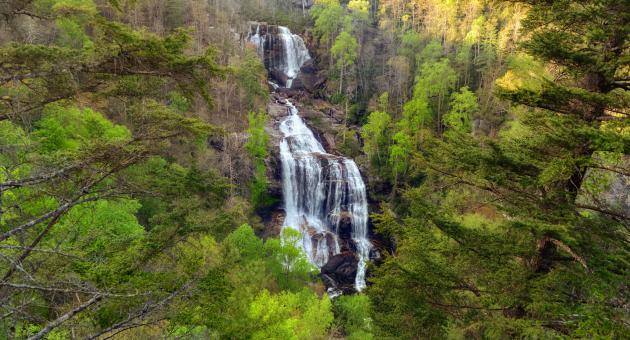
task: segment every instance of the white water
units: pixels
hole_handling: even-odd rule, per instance
[[[280,156],[282,165],[283,191],[286,216],[283,225],[301,232],[302,238],[301,245],[311,262],[321,268],[327,263],[330,257],[340,252],[339,228],[342,218],[349,219],[352,228],[351,237],[357,249],[358,264],[355,287],[358,292],[366,287],[365,278],[366,265],[371,247],[367,234],[368,210],[365,185],[354,161],[346,158],[328,154],[298,114],[297,109],[288,99],[285,103],[289,114],[280,124],[280,130],[284,137],[280,145]],[[269,46],[279,41],[282,45],[283,57],[270,61],[269,68],[283,71],[288,78],[286,87],[290,88],[293,80],[298,76],[301,66],[311,57],[301,37],[291,33],[287,27],[278,26],[277,41],[272,34],[261,34],[259,23],[255,30],[250,28],[249,41],[255,45],[260,56],[265,58],[265,48],[273,48],[264,44],[269,39]],[[271,83],[275,90],[277,85]]]
[[[257,50],[258,55],[262,58],[264,57],[264,47],[266,40],[266,36],[260,34],[260,26],[258,23],[254,34],[251,34],[251,26],[250,29],[249,41],[255,45]]]
[[[277,26],[277,36],[282,46],[282,56],[278,59],[272,58],[271,65],[267,66],[271,69],[277,69],[283,72],[287,77],[286,87],[291,88],[294,79],[298,76],[300,69],[305,62],[311,58],[308,50],[302,38],[296,34],[292,34],[288,28],[283,26]],[[250,26],[249,41],[256,46],[258,54],[264,58],[265,44],[268,38],[272,46],[276,41],[270,33],[261,34],[260,29],[260,24],[256,24],[256,28],[254,31]]]
[[[278,35],[282,41],[284,48],[284,63],[283,71],[289,77],[286,86],[287,88],[291,88],[292,83],[299,73],[301,67],[305,62],[311,58],[303,40],[299,35],[293,34],[290,31],[287,27],[278,26]]]
[[[340,252],[339,240],[337,234],[342,215],[349,216],[352,226],[352,239],[355,243],[359,260],[355,282],[355,288],[359,291],[365,288],[365,271],[371,245],[367,237],[367,225],[368,213],[365,186],[357,166],[352,160],[328,154],[299,116],[298,111],[292,103],[287,100],[286,105],[290,114],[280,123],[280,130],[284,137],[280,145],[280,153],[283,175],[283,188],[286,216],[284,226],[299,230],[302,235],[302,246],[312,263],[320,267],[328,262],[329,257]]]

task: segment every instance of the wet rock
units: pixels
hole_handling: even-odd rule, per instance
[[[308,9],[310,9],[313,5],[313,0],[292,0],[293,5],[299,8]]]
[[[356,277],[357,271],[358,260],[355,254],[349,251],[346,251],[331,257],[327,263],[321,268],[321,273],[327,275],[340,285],[353,285]]]
[[[225,151],[225,146],[224,139],[221,137],[213,137],[215,136],[208,138],[208,142],[209,146],[216,150],[221,152]]]
[[[345,240],[350,239],[351,239],[352,227],[352,217],[351,213],[347,211],[343,211],[342,213],[341,211],[340,218],[338,228],[338,232],[337,232],[340,238]]]
[[[291,81],[299,74],[301,65],[310,58],[308,51],[303,40],[300,36],[293,34],[285,27],[255,22],[250,22],[247,37],[247,43],[253,45],[262,59],[271,79],[275,80],[276,83],[282,87],[290,86]]]
[[[347,251],[351,251],[349,252],[356,253],[357,251],[357,246],[356,242],[352,239],[344,239],[340,240],[340,247],[342,252]]]
[[[321,73],[319,73],[317,69],[313,60],[312,59],[305,62],[301,68],[299,74],[293,83],[293,88],[297,88],[304,89],[310,92],[314,92],[319,89],[323,88],[326,81],[326,77]]]
[[[264,237],[279,237],[281,233],[284,221],[286,216],[286,212],[282,209],[277,209],[272,212],[270,220],[265,229]]]
[[[318,70],[315,66],[315,63],[313,59],[312,59],[305,61],[301,68],[302,75],[303,74],[315,74],[319,71]]]
[[[333,278],[326,274],[321,274],[321,277],[323,282],[326,287],[333,288],[337,288],[337,284],[334,280]]]
[[[269,72],[270,76],[275,80],[275,82],[279,84],[280,86],[285,87],[289,79],[287,75],[281,70],[274,69]]]

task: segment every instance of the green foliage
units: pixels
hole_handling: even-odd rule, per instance
[[[280,239],[268,239],[265,243],[264,247],[269,267],[280,287],[284,289],[296,290],[300,290],[306,282],[310,281],[310,276],[316,268],[309,262],[305,254],[299,246],[302,236],[299,231],[285,227],[282,232]]]
[[[55,240],[67,242],[68,246],[78,248],[91,257],[105,257],[108,253],[126,246],[144,235],[144,229],[138,222],[135,215],[140,207],[140,202],[124,199],[116,201],[101,200],[96,202],[82,205],[74,209],[61,220],[51,237]]]
[[[426,62],[422,65],[414,92],[414,96],[416,91],[423,91],[428,97],[439,96],[443,97],[451,90],[454,88],[457,78],[455,71],[451,68],[449,60],[445,58],[441,60],[433,62]]]
[[[479,106],[477,102],[477,98],[474,93],[470,91],[467,87],[462,87],[459,92],[454,93],[451,97],[450,110],[444,117],[444,124],[449,128],[458,132],[468,133],[472,131],[472,118],[479,110]]]
[[[422,51],[418,57],[418,65],[424,65],[425,63],[437,63],[442,58],[444,54],[442,45],[440,41],[436,40],[431,40],[422,50]],[[428,64],[426,65],[432,65]]]
[[[227,246],[233,247],[237,249],[239,258],[245,262],[250,262],[260,258],[263,253],[263,242],[254,233],[253,229],[248,224],[243,224],[231,233],[226,238],[223,243]]]
[[[254,171],[251,187],[251,198],[254,206],[258,208],[267,206],[272,203],[267,191],[268,185],[265,162],[268,154],[268,136],[265,130],[267,119],[266,113],[262,112],[250,112],[248,118],[249,124],[248,131],[249,137],[245,147],[253,161]]]
[[[418,92],[412,99],[405,104],[403,111],[403,118],[398,123],[398,128],[411,134],[414,134],[430,127],[433,120],[433,113],[429,106],[426,96],[422,92]]]
[[[313,9],[311,10],[311,14],[315,20],[314,23],[314,30],[321,40],[329,43],[329,46],[332,46],[332,41],[334,41],[338,33],[342,29],[344,9],[340,5],[338,0],[316,0]]]
[[[411,155],[413,148],[413,144],[412,140],[410,136],[403,132],[397,132],[393,137],[393,143],[391,147],[389,156],[389,160],[388,164],[391,166],[391,170],[394,177],[396,179],[407,171],[408,165],[408,161]]]
[[[357,20],[367,22],[369,19],[369,10],[370,4],[368,0],[350,0],[347,5],[347,8],[350,12]]]
[[[337,65],[341,68],[348,67],[354,63],[357,57],[358,50],[358,44],[355,38],[348,32],[345,31],[340,33],[336,39],[334,44],[331,50],[332,55],[337,59]]]
[[[345,332],[349,339],[373,339],[372,331],[371,308],[369,297],[365,295],[356,294],[358,295],[343,295],[334,300],[334,310],[336,318],[342,328]]]
[[[361,136],[362,136],[364,143],[363,150],[364,152],[372,162],[382,162],[382,157],[388,153],[389,143],[390,136],[389,138],[391,118],[387,112],[374,111],[368,117],[368,121],[362,128]]]
[[[48,105],[44,111],[44,115],[37,123],[36,130],[33,135],[34,139],[41,147],[42,154],[71,154],[96,145],[123,143],[129,141],[131,137],[129,130],[122,126],[114,124],[105,118],[99,113],[88,109],[82,110],[72,107],[65,107],[58,105]]]
[[[613,1],[566,1],[552,2],[522,1],[528,5],[520,52],[504,60],[510,63],[506,73],[499,67],[510,39],[499,23],[521,7],[506,7],[499,17],[491,11],[468,16],[455,10],[454,2],[429,1],[423,9],[430,12],[438,8],[442,19],[425,15],[423,32],[430,37],[434,32],[440,39],[429,43],[418,59],[420,65],[412,98],[405,103],[390,148],[390,168],[400,174],[406,168],[396,166],[407,163],[407,173],[421,172],[421,176],[393,177],[394,183],[402,184],[401,195],[382,205],[383,213],[371,215],[376,228],[397,248],[375,271],[368,290],[376,336],[396,338],[607,338],[628,337],[627,312],[614,303],[627,296],[623,286],[628,272],[627,221],[610,183],[626,187],[617,170],[627,171],[628,137],[623,126],[627,125],[627,87],[617,81],[627,76],[626,53],[610,53],[627,42],[627,6]],[[431,25],[451,24],[452,13],[461,13],[469,25],[463,32],[442,27],[431,33]],[[421,43],[411,35],[403,36],[399,53],[410,54]],[[488,79],[498,79],[496,93],[515,104],[509,107],[492,97]],[[480,128],[492,120],[490,129],[471,135],[471,119],[480,118]],[[436,133],[417,133],[437,117]],[[518,19],[508,19],[508,26],[518,27]],[[466,2],[472,13],[480,3]],[[462,45],[452,39],[452,35],[463,38]],[[459,54],[453,59],[453,45]]]
[[[336,60],[336,65],[340,70],[340,77],[339,94],[343,94],[343,81],[349,67],[355,63],[358,56],[358,41],[351,34],[346,31],[342,31],[337,37],[331,49],[331,54]]]
[[[268,138],[269,138],[264,129],[267,121],[266,113],[262,112],[257,113],[255,112],[250,112],[248,116],[249,127],[247,131],[249,135],[248,141],[244,146],[252,158],[257,159],[263,159],[267,157],[268,153]]]
[[[169,93],[169,107],[175,111],[181,114],[186,112],[190,110],[192,106],[190,100],[178,92],[173,91]]]
[[[249,317],[256,322],[256,329],[252,335],[252,339],[323,339],[327,338],[326,332],[333,320],[330,301],[326,296],[320,299],[307,289],[297,293],[285,292],[278,295],[271,295],[268,291],[264,291],[253,301],[249,311]]]
[[[237,77],[248,103],[249,109],[254,109],[257,100],[266,100],[269,95],[266,76],[267,72],[263,64],[257,54],[253,51],[247,51],[243,59],[236,72]]]

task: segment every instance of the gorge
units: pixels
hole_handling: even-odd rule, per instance
[[[630,339],[630,0],[140,0],[0,0],[0,339],[122,339],[418,340],[435,339]]]

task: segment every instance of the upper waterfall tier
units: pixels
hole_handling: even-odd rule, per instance
[[[275,80],[281,85],[288,88],[292,87],[293,80],[297,77],[303,64],[311,58],[303,40],[299,35],[292,34],[288,28],[283,26],[274,26],[258,23],[251,23],[248,35],[248,41],[255,45],[260,56],[262,57],[267,69]]]

